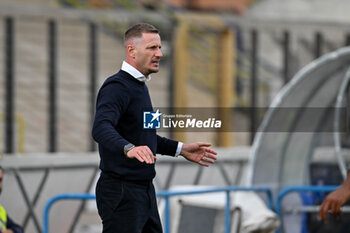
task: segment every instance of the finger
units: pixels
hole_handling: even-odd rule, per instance
[[[322,221],[322,218],[327,224],[328,220],[328,217],[329,203],[326,201],[322,204],[321,209],[319,213],[319,217]]]
[[[209,148],[205,148],[205,151],[212,154],[217,155],[217,152]]]
[[[336,203],[333,203],[331,209],[332,215],[336,217],[338,216],[336,215],[338,215],[340,210],[338,210],[337,205]]]
[[[339,215],[339,216],[343,214],[342,213],[341,204],[338,209],[339,209],[339,213],[338,211]]]
[[[204,155],[198,163],[200,164],[200,165],[208,167],[210,163],[211,164],[214,164],[215,162],[216,161],[205,156]]]
[[[341,204],[337,202],[335,205],[335,213],[334,214],[336,218],[340,217],[342,213],[341,206]]]
[[[145,162],[145,160],[141,157],[143,156],[140,156],[139,152],[136,152],[135,158],[139,160],[141,162]]]
[[[143,149],[141,152],[143,157],[145,160],[147,164],[153,164],[154,162],[153,158],[152,160],[152,155],[150,155],[146,149]]]
[[[324,204],[322,204],[319,211],[318,215],[318,219],[320,222],[323,218],[323,210],[324,212],[323,208]]]
[[[328,211],[329,210],[325,211],[322,213],[322,217],[327,224],[328,222]]]
[[[202,159],[203,161],[214,164],[215,162],[215,160],[207,157],[205,155]]]
[[[153,153],[148,146],[145,146],[145,150],[149,153],[147,154],[153,155]]]
[[[209,165],[208,164],[203,162],[204,161],[199,160],[201,161],[196,162],[202,166],[209,167]]]
[[[154,161],[155,163],[156,157],[148,146],[145,146],[145,149],[148,155],[152,162],[153,165]]]
[[[137,154],[143,161],[139,160],[142,162],[148,163],[147,159],[144,155],[142,151],[143,150],[139,150],[138,149]]]
[[[150,156],[152,157],[154,163],[154,160],[158,159],[157,158],[153,153],[148,146],[145,146],[145,148]]]
[[[154,158],[153,154],[148,154],[148,156],[151,162],[151,164],[154,164]]]
[[[206,157],[214,160],[217,160],[217,156],[216,156],[212,154],[207,154],[209,153],[205,154]]]
[[[198,142],[198,146],[201,147],[209,147],[213,144],[210,143]]]

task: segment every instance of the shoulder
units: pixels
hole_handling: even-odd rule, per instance
[[[109,77],[105,80],[98,93],[97,100],[102,102],[107,101],[111,101],[117,99],[127,99],[129,98],[129,94],[130,92],[128,83],[125,80],[120,74],[120,72],[117,73]]]
[[[119,72],[107,78],[104,82],[101,88],[102,89],[108,86],[121,87],[121,88],[124,87],[124,88],[128,86],[127,81],[127,80],[124,76],[123,71],[120,70]]]
[[[113,95],[126,95],[131,92],[131,91],[133,88],[133,86],[125,75],[125,74],[121,73],[124,71],[119,71],[119,72],[107,78],[104,82],[99,91],[99,94],[106,93]]]

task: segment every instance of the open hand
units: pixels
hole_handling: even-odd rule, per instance
[[[210,165],[208,164],[213,164],[217,158],[217,152],[209,148],[212,145],[210,143],[196,142],[198,143],[184,144],[183,143],[182,149],[180,153],[183,157],[190,161],[200,164],[200,165],[208,167]]]

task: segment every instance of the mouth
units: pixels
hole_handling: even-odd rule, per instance
[[[152,64],[158,66],[159,66],[159,60],[157,61],[152,61]]]

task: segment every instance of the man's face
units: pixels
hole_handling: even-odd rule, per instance
[[[1,195],[3,181],[3,172],[1,168],[0,170],[0,193]]]
[[[159,72],[159,61],[162,56],[161,47],[161,40],[159,34],[153,33],[143,33],[142,38],[135,39],[134,44],[134,56],[136,68],[143,74],[147,77],[149,74]]]

